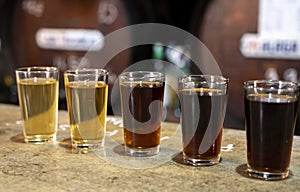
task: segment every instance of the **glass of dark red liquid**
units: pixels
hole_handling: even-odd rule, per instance
[[[178,87],[180,99],[181,111],[182,143],[183,141],[183,158],[186,163],[196,166],[214,165],[220,163],[221,153],[221,147],[223,123],[226,109],[227,95],[228,79],[222,76],[206,75],[187,75],[179,78],[179,82]]]
[[[246,124],[248,172],[249,176],[265,180],[279,180],[288,178],[289,174],[289,167],[293,141],[294,132],[296,121],[298,105],[299,90],[298,85],[292,82],[272,80],[255,80],[244,82],[244,94],[245,116]]]
[[[132,156],[148,156],[155,155],[159,153],[160,144],[161,126],[163,114],[163,106],[165,82],[165,74],[159,72],[143,71],[134,71],[132,72],[125,72],[121,74],[119,80],[121,96],[122,116],[123,119],[124,135],[125,152]]]

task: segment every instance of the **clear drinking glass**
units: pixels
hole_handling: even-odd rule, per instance
[[[103,69],[74,69],[65,71],[64,76],[68,110],[70,123],[72,146],[75,152],[82,153],[86,153],[91,150],[98,149],[102,147],[104,143],[104,139],[106,128],[107,105],[108,97],[108,71]]]
[[[227,95],[228,79],[222,76],[206,75],[187,75],[179,78],[179,82],[178,87],[181,106],[181,123],[182,129],[183,155],[184,161],[189,164],[196,166],[218,164],[220,160],[221,155],[220,153],[221,149],[222,131],[224,118],[226,109]]]
[[[18,90],[18,94],[21,111],[22,116],[24,121],[24,127],[23,131],[26,143],[34,143],[39,144],[51,142],[56,140],[57,125],[58,103],[58,91],[59,83],[58,85],[59,73],[57,67],[44,67],[34,66],[32,67],[25,67],[16,69],[16,78]]]
[[[122,114],[123,118],[125,151],[130,155],[135,156],[145,156],[154,155],[159,152],[160,140],[161,127],[163,107],[165,80],[165,75],[159,72],[143,71],[136,71],[132,72],[125,72],[121,74],[119,79],[121,94]]]
[[[299,90],[297,84],[285,81],[265,80],[255,80],[244,82],[244,94],[245,116],[246,124],[247,146],[248,173],[252,177],[268,180],[278,180],[286,178],[289,176],[289,168],[294,132],[296,121],[298,105]]]

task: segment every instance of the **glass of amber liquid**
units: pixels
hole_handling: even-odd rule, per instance
[[[21,112],[23,119],[24,123],[24,127],[23,131],[26,143],[34,143],[39,144],[52,142],[56,140],[57,125],[58,103],[58,86],[59,73],[57,67],[40,67],[37,66],[33,67],[26,67],[15,69],[18,92],[18,95]]]
[[[71,139],[73,152],[78,153],[87,153],[92,150],[100,149],[104,144],[104,140],[106,128],[107,103],[108,99],[108,71],[104,69],[72,69],[64,72],[64,79],[70,124]]]
[[[181,106],[181,123],[182,131],[183,153],[184,162],[196,166],[201,166],[218,164],[220,162],[221,154],[221,146],[223,123],[226,109],[227,95],[228,79],[222,76],[204,75],[187,75],[179,78],[179,82],[178,87]]]
[[[125,72],[120,75],[119,81],[121,94],[122,116],[123,118],[124,134],[125,152],[132,156],[149,156],[159,154],[160,139],[162,118],[165,81],[165,75],[159,72],[143,71],[134,71],[132,72]]]
[[[298,85],[292,82],[271,80],[255,80],[244,82],[244,100],[246,124],[248,172],[249,176],[265,180],[279,180],[287,178],[289,175],[289,167],[292,148],[295,125],[297,116],[299,91]]]

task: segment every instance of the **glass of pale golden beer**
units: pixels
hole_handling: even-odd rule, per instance
[[[57,125],[58,99],[58,91],[59,83],[58,85],[59,73],[57,67],[39,67],[25,67],[16,69],[16,78],[18,90],[18,94],[21,111],[24,123],[24,127],[23,131],[26,143],[34,143],[39,144],[52,142],[56,140]]]
[[[289,167],[290,161],[295,127],[297,116],[298,107],[299,89],[296,83],[286,81],[268,80],[254,80],[250,81],[244,82],[244,97],[247,144],[247,164],[249,176],[265,180],[279,180],[287,178],[289,175]]]
[[[70,124],[72,148],[75,153],[86,153],[92,150],[100,149],[104,144],[104,140],[106,128],[107,103],[108,99],[108,71],[104,69],[71,69],[64,72],[64,79]]]
[[[121,95],[122,112],[124,131],[125,152],[129,155],[134,156],[149,156],[158,154],[159,150],[162,118],[165,81],[165,75],[159,72],[141,71],[136,71],[132,72],[125,72],[121,74],[119,79]]]
[[[223,123],[226,109],[227,95],[228,79],[222,76],[208,75],[187,75],[179,78],[179,82],[178,87],[181,106],[181,121],[182,131],[183,153],[184,162],[195,166],[212,165],[220,163],[221,153],[221,147]]]

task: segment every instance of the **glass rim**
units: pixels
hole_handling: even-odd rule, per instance
[[[109,74],[109,71],[105,69],[99,68],[82,68],[78,69],[78,68],[76,69],[69,69],[65,71],[64,70],[64,75],[90,75],[95,73],[96,72],[97,74],[104,75],[104,76]]]
[[[206,83],[219,83],[228,84],[229,80],[230,79],[221,75],[207,75],[201,74],[203,75],[197,74],[193,74],[191,75],[186,75],[179,77],[179,82],[184,83],[198,81],[202,80],[200,79],[206,80]]]
[[[281,80],[271,80],[263,79],[259,79],[257,80],[250,80],[243,82],[243,87],[246,89],[256,88],[259,89],[267,89],[271,87],[271,85],[278,85],[280,86],[276,89],[288,89],[286,88],[298,90],[299,88],[299,83],[291,82],[293,81]],[[264,83],[264,87],[263,85]],[[275,89],[274,87],[273,89]]]
[[[141,81],[145,79],[152,79],[154,80],[165,79],[165,74],[161,72],[153,71],[130,71],[126,72],[122,72],[120,75],[120,79],[122,80],[137,81]],[[147,76],[140,76],[143,74],[147,74]]]
[[[21,67],[16,69],[15,71],[18,73],[34,73],[49,72],[57,72],[59,71],[57,67],[53,66],[32,66],[30,67]]]

